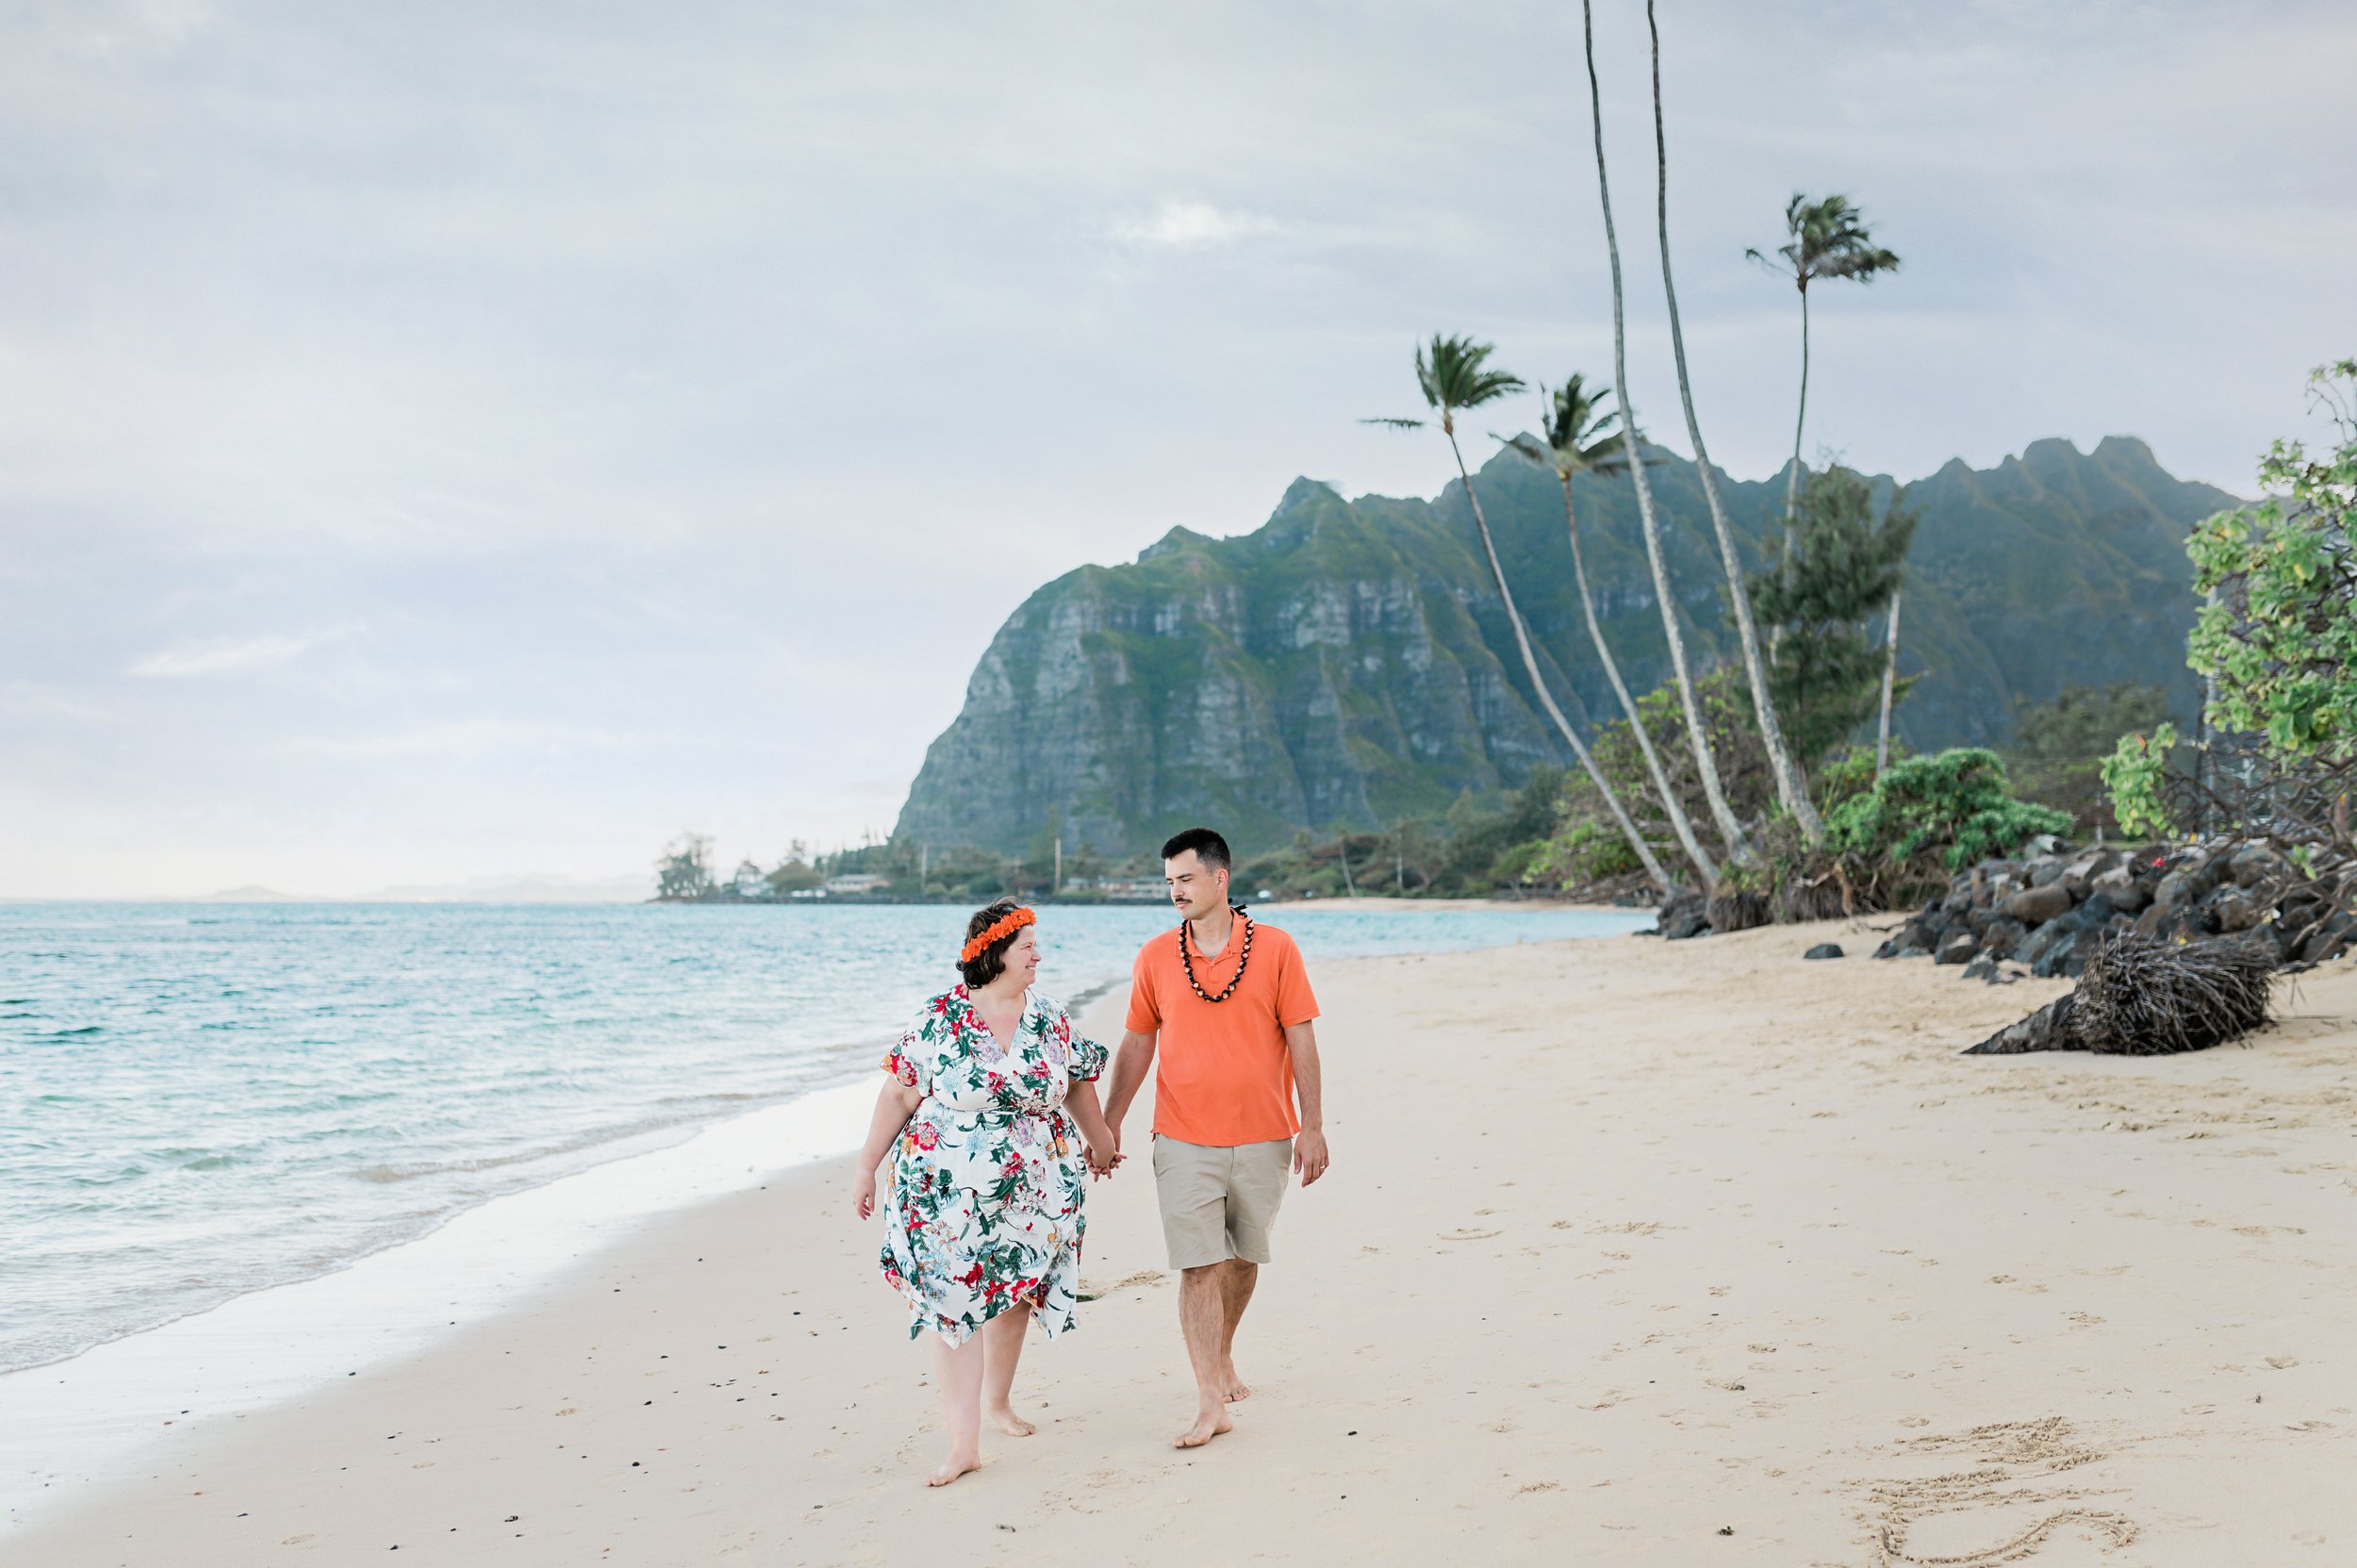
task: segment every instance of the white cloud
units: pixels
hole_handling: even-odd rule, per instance
[[[173,678],[225,674],[288,662],[311,647],[316,639],[270,635],[239,640],[221,639],[201,647],[163,652],[146,657],[129,667],[128,674],[144,677]]]
[[[412,757],[479,758],[493,751],[530,749],[555,751],[579,746],[608,748],[623,745],[625,738],[597,731],[493,719],[469,719],[429,725],[389,734],[337,739],[297,739],[287,742],[281,750],[289,754],[349,760],[379,760]]]
[[[1126,243],[1184,249],[1222,245],[1249,235],[1271,232],[1279,226],[1273,221],[1250,212],[1222,209],[1200,202],[1164,201],[1149,217],[1125,219],[1113,225],[1113,237]]]

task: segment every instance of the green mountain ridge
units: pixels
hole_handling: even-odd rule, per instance
[[[902,810],[895,836],[1018,851],[1060,831],[1066,845],[1127,854],[1196,820],[1217,824],[1247,853],[1293,837],[1442,812],[1459,795],[1514,787],[1537,766],[1571,760],[1535,703],[1458,482],[1431,500],[1368,495],[1347,502],[1329,484],[1295,479],[1260,530],[1224,538],[1176,527],[1126,566],[1083,566],[1039,588],[1009,617],[976,667],[961,713],[931,748]],[[2141,440],[2111,436],[2085,454],[2065,439],[2043,439],[1986,471],[1953,461],[1908,490],[1921,515],[1901,627],[1901,669],[1926,673],[1893,722],[1910,746],[2003,743],[2019,708],[2070,686],[2137,681],[2165,686],[2189,715],[2196,694],[2183,650],[2195,607],[2183,541],[2187,527],[2234,498],[2166,473]],[[1584,733],[1618,714],[1579,618],[1557,480],[1521,458],[1500,452],[1476,476],[1506,570],[1556,696]],[[1601,619],[1632,686],[1649,690],[1670,673],[1628,483],[1582,475],[1574,490]],[[1694,464],[1655,446],[1651,474],[1691,656],[1705,668],[1735,656],[1717,554]],[[1782,508],[1783,478],[1737,481],[1719,471],[1721,494],[1753,564]]]

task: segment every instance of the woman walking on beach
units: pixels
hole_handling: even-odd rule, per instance
[[[941,1486],[978,1467],[981,1412],[1013,1437],[1035,1430],[1010,1408],[1011,1386],[1033,1315],[1052,1339],[1075,1322],[1087,1172],[1109,1174],[1118,1158],[1094,1086],[1106,1063],[1106,1048],[1078,1033],[1062,1007],[1030,989],[1039,966],[1034,912],[1003,900],[974,914],[958,961],[963,983],[931,999],[882,1065],[887,1073],[854,1180],[854,1209],[865,1220],[877,1208],[877,1166],[892,1151],[892,1190],[885,1211],[882,1271],[911,1307],[910,1338],[930,1328],[951,1450],[928,1484]]]

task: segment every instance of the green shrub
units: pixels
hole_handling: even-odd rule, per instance
[[[2176,831],[2163,801],[2167,753],[2178,739],[2173,725],[2163,722],[2149,739],[2141,734],[2121,736],[2112,755],[2102,761],[2102,776],[2114,813],[2124,831],[2132,835],[2171,839]]]
[[[1826,818],[1828,847],[1895,864],[1936,853],[1950,871],[1987,856],[2008,853],[2035,834],[2067,833],[2073,824],[2068,814],[2015,799],[2008,793],[2003,762],[1990,751],[1971,747],[1906,759],[1890,767],[1869,793],[1842,801]]]
[[[1536,846],[1525,873],[1532,879],[1564,885],[1576,885],[1638,871],[1641,867],[1626,838],[1615,825],[1584,819],[1569,823],[1557,835]]]
[[[1821,813],[1829,813],[1848,800],[1871,792],[1876,779],[1875,751],[1872,746],[1854,744],[1840,754],[1825,762],[1813,775],[1812,791]],[[1909,754],[1903,744],[1893,741],[1895,758],[1903,763]]]

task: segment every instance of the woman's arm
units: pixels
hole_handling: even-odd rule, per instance
[[[863,1221],[874,1213],[877,1183],[875,1171],[923,1098],[922,1091],[889,1079],[880,1092],[867,1136],[858,1157],[854,1179],[853,1201],[856,1213]]]
[[[1113,1131],[1100,1108],[1095,1081],[1083,1080],[1073,1083],[1067,1092],[1064,1104],[1088,1144],[1087,1159],[1093,1172],[1108,1176],[1121,1161]]]

